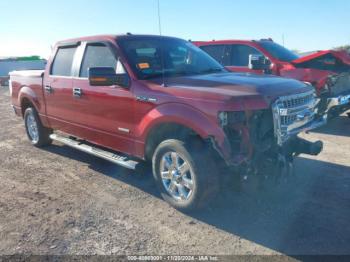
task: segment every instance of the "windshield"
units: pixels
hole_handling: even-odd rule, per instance
[[[164,76],[168,77],[204,74],[227,71],[222,66],[202,50],[190,43],[180,39],[160,37],[134,37],[132,38],[126,38],[118,39],[118,43],[126,56],[129,63],[132,68],[137,75],[139,79],[150,79]]]
[[[281,61],[288,62],[290,62],[294,60],[299,58],[299,56],[298,55],[282,46],[271,41],[259,41],[259,44],[265,49],[274,57]]]

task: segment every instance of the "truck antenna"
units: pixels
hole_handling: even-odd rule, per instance
[[[160,2],[161,1],[157,0],[158,14],[158,21],[159,33],[160,37],[162,35],[161,26],[161,22],[160,7]]]
[[[165,67],[164,58],[164,54],[163,45],[161,48],[161,58],[162,74],[162,86],[165,87],[167,86],[165,82]],[[158,23],[159,31],[159,35],[162,36],[161,26],[161,22],[160,7],[160,0],[157,0],[158,16]]]

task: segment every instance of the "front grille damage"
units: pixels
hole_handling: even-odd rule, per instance
[[[280,175],[284,173],[291,173],[294,157],[302,153],[307,154],[316,155],[320,153],[322,149],[322,141],[312,143],[297,136],[305,127],[316,121],[316,114],[314,113],[316,105],[314,91],[297,95],[282,97],[277,100],[273,104],[271,109],[245,113],[246,117],[244,121],[240,123],[229,123],[223,128],[230,142],[231,148],[234,155],[245,155],[246,161],[240,165],[240,173],[246,174],[257,174],[261,173],[275,175]]]

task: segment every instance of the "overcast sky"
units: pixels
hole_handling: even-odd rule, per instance
[[[346,0],[296,0],[292,1],[274,0],[179,0],[159,0],[161,12],[161,26],[162,34],[195,40],[230,39],[257,39],[271,37],[277,42],[282,43],[283,34],[286,47],[303,51],[327,49],[341,45],[350,44],[350,23],[349,19],[350,1]],[[61,0],[57,1],[33,0],[0,0],[0,56],[40,55],[46,58],[50,53],[50,46],[59,40],[81,36],[110,33],[115,34],[129,32],[147,34],[158,34],[157,0]]]

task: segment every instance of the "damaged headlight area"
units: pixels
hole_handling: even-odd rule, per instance
[[[241,111],[236,111],[238,112],[219,112],[218,116],[218,120],[221,127],[224,127],[231,124],[242,123],[246,120],[245,112]]]
[[[268,173],[272,175],[276,172],[264,172],[266,168],[274,170],[278,173],[283,173],[282,169],[292,165],[294,157],[303,153],[305,154],[316,155],[320,153],[323,146],[321,141],[311,142],[296,136],[301,132],[310,130],[324,124],[326,119],[322,118],[318,119],[315,110],[317,103],[314,90],[300,94],[287,96],[278,98],[272,105],[270,109],[244,112],[219,112],[218,117],[219,121],[230,143],[233,156],[236,160],[244,158],[236,156],[244,156],[246,162],[242,165],[248,173]]]

